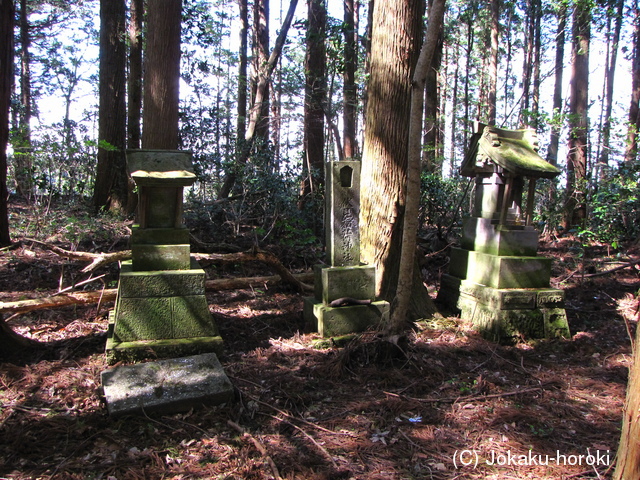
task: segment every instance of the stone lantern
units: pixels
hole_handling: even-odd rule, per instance
[[[532,220],[536,180],[542,178],[554,178],[561,171],[538,156],[537,136],[534,130],[507,130],[478,123],[467,153],[461,167],[461,174],[475,178],[476,188],[474,208],[471,216],[463,221],[461,248],[452,248],[449,273],[443,276],[437,300],[459,311],[462,318],[470,320],[483,335],[494,340],[507,340],[514,337],[535,338],[568,336],[569,332],[564,305],[564,292],[550,287],[551,259],[537,256],[538,234],[531,224]],[[526,178],[528,182],[526,208],[523,212],[523,198]]]
[[[192,165],[190,152],[165,150],[133,150],[127,152],[127,161],[130,174],[137,186],[139,199],[136,223],[132,228],[131,242],[132,260],[122,262],[115,310],[111,312],[107,346],[107,359],[110,364],[122,360],[135,360],[147,357],[173,357],[210,352],[221,353],[222,341],[209,310],[205,294],[205,273],[190,256],[189,231],[183,224],[183,189],[196,181]]]

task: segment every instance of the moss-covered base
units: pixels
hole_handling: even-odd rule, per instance
[[[332,337],[361,332],[371,328],[375,328],[389,320],[390,305],[385,301],[377,301],[367,305],[356,305],[337,307],[330,307],[322,303],[318,303],[314,297],[306,297],[304,303],[304,317],[307,323],[313,327],[315,326],[319,334],[324,337]]]
[[[111,337],[108,338],[106,346],[106,356],[108,365],[112,365],[119,362],[133,363],[149,359],[170,358],[174,358],[206,353],[214,353],[219,356],[223,351],[223,342],[220,336],[214,337],[201,337],[176,339],[150,340],[126,342],[117,342]]]

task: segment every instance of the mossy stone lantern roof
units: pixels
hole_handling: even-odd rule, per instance
[[[552,178],[562,173],[559,169],[538,156],[538,144],[537,135],[534,129],[508,130],[476,123],[476,133],[472,136],[469,148],[461,166],[461,174],[470,177],[474,177],[479,174],[496,171],[495,166],[499,167],[498,171],[511,174],[515,176],[539,178]]]
[[[166,150],[156,150],[147,149],[143,150],[131,150],[127,151],[127,159],[129,172],[132,178],[138,186],[154,186],[159,187],[164,186],[183,187],[192,185],[195,181],[196,177],[191,160],[191,152]]]

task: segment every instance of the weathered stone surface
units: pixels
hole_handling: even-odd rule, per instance
[[[189,231],[186,227],[182,226],[178,228],[142,228],[138,225],[132,225],[131,242],[132,245],[172,245],[189,244]]]
[[[147,186],[168,185],[179,187],[192,185],[196,179],[191,159],[192,153],[188,151],[142,149],[140,150],[128,150],[126,153],[128,166],[131,177],[133,178],[137,185]]]
[[[500,226],[493,219],[471,217],[464,220],[461,243],[461,248],[501,256],[524,256],[529,257],[536,256],[538,244],[538,234],[533,227],[517,226]]]
[[[322,302],[327,305],[334,300],[345,297],[348,297],[360,300],[375,300],[375,267],[367,265],[363,265],[343,267],[324,267],[319,265],[315,267],[315,276],[314,291],[317,301]]]
[[[306,319],[315,319],[318,333],[324,337],[336,336],[365,331],[370,328],[375,328],[389,320],[390,304],[385,301],[379,301],[373,302],[369,305],[361,305],[347,306],[332,308],[321,303],[317,303],[314,297],[307,297],[304,301],[304,315]]]
[[[469,251],[464,249],[452,248],[451,261],[449,271],[451,275],[480,284],[496,288],[544,288],[549,286],[551,259],[543,257],[513,257],[497,256],[479,252]]]
[[[115,341],[124,342],[142,340],[152,340],[195,337],[217,336],[217,329],[209,310],[205,295],[193,295],[191,296],[162,297],[119,298],[116,307],[116,320],[114,334]]]
[[[132,263],[134,271],[173,270],[185,270],[189,269],[191,265],[190,254],[190,244],[180,245],[134,245],[132,247]]]
[[[360,161],[340,161],[326,163],[326,196],[325,219],[327,263],[331,266],[358,266],[360,261],[359,211],[360,198]]]
[[[131,260],[122,263],[119,281],[118,295],[122,298],[139,297],[162,297],[186,295],[196,295],[203,294],[205,287],[205,271],[196,267],[189,270],[138,271],[132,271]]]
[[[214,352],[200,355],[116,367],[102,372],[101,377],[108,410],[111,415],[118,415],[158,411],[165,413],[184,411],[204,405],[216,405],[231,401],[233,397],[233,387]]]

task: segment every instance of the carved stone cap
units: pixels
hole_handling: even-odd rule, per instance
[[[170,150],[162,150],[143,149],[139,150],[127,150],[126,154],[129,173],[138,186],[158,186],[171,187],[169,186],[182,187],[192,185],[196,179],[192,163],[192,152],[188,151]]]
[[[547,162],[538,155],[538,141],[536,132],[532,129],[510,130],[485,125],[478,122],[476,126],[476,131],[471,139],[469,149],[461,167],[461,175],[472,177],[482,173],[497,172],[506,172],[518,176],[540,178],[552,178],[562,173],[558,168]]]

